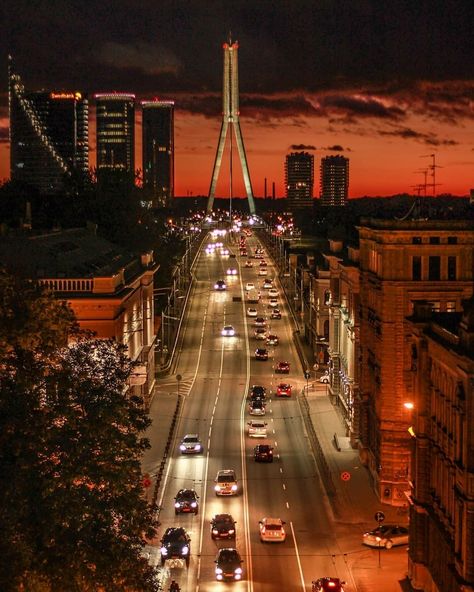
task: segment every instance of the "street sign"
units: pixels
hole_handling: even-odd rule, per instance
[[[307,381],[309,379],[311,375],[309,371],[310,370],[305,370],[304,372],[304,376]]]
[[[384,512],[380,511],[377,511],[374,516],[375,520],[380,523],[384,521],[385,520],[385,516]]]
[[[341,473],[341,479],[344,481],[349,481],[351,477],[351,474],[349,472],[345,471]]]
[[[176,379],[179,383],[182,379],[182,376],[179,374],[176,375]]]

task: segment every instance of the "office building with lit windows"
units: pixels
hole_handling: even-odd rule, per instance
[[[143,176],[144,188],[151,197],[154,205],[166,206],[174,196],[174,101],[142,101],[142,134]]]
[[[313,204],[314,164],[314,156],[306,152],[297,152],[286,155],[285,172],[286,195],[288,208],[291,211],[304,208],[312,208]]]
[[[88,99],[80,92],[48,91],[34,92],[26,91],[18,74],[14,73],[10,59],[9,69],[10,160],[10,172],[12,180],[24,182],[34,187],[42,194],[53,194],[63,191],[68,184],[68,179],[79,180],[87,175],[89,166],[88,153]]]
[[[345,206],[348,198],[349,176],[349,159],[339,154],[334,156],[328,156],[321,159],[320,172],[320,205],[325,206]]]
[[[106,171],[122,171],[129,174],[133,180],[135,169],[135,159],[134,155],[135,143],[135,95],[126,93],[102,93],[95,95],[96,105],[97,149],[97,171],[99,175]]]

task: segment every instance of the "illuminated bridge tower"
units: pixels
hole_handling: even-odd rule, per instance
[[[233,43],[229,37],[229,42],[223,44],[224,55],[223,74],[223,98],[222,121],[218,145],[216,153],[208,199],[207,212],[212,211],[216,188],[223,156],[227,133],[230,126],[231,157],[230,165],[231,183],[231,199],[232,197],[232,131],[234,131],[248,200],[250,213],[255,214],[255,206],[245,150],[240,126],[239,115],[238,65],[238,42]]]

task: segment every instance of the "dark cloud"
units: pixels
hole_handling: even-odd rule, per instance
[[[319,101],[323,109],[329,112],[340,112],[346,117],[351,117],[355,116],[362,117],[370,117],[394,119],[403,118],[405,114],[404,110],[395,105],[385,105],[381,100],[366,96],[360,96],[337,94],[339,95],[330,95],[321,97]]]
[[[336,144],[334,145],[325,147],[323,150],[330,151],[335,151],[340,152],[344,151],[344,149],[342,145]]]
[[[289,146],[289,150],[302,151],[307,151],[309,150],[313,151],[317,149],[314,145],[298,144],[291,144],[293,145]]]
[[[417,131],[410,128],[401,128],[396,130],[386,131],[383,130],[378,133],[383,136],[390,136],[399,137],[405,139],[413,139],[430,146],[453,146],[459,143],[450,139],[443,139],[438,137],[434,134],[429,134]]]
[[[99,59],[105,64],[110,65],[118,69],[134,69],[150,75],[169,74],[177,75],[181,68],[180,62],[172,51],[158,45],[149,44],[139,40],[138,42],[130,44],[126,44],[111,42],[106,42],[99,52]]]

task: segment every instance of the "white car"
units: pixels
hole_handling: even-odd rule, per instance
[[[278,518],[265,517],[267,518],[262,518],[259,522],[260,538],[261,542],[284,542],[286,538],[286,534],[284,526],[285,522]]]
[[[228,256],[229,254],[229,250],[225,248],[221,248],[220,253],[223,256]]]
[[[230,325],[226,326],[224,326],[221,332],[221,335],[224,336],[235,336],[236,333],[234,327]]]
[[[255,416],[264,416],[266,412],[265,408],[265,404],[264,401],[260,400],[254,400],[250,402],[249,407],[249,414]]]
[[[228,268],[226,272],[227,275],[230,276],[236,276],[237,274],[237,269],[235,268]]]
[[[267,336],[266,331],[264,327],[257,327],[255,330],[254,335],[257,340],[266,340],[267,338]]]
[[[266,279],[263,283],[262,287],[264,288],[262,289],[271,289],[273,284],[271,279]]]
[[[267,274],[267,269],[265,268],[261,268],[263,269],[259,269],[258,275],[261,276],[266,276]]]
[[[278,290],[274,288],[270,288],[268,293],[269,297],[277,297],[279,293],[278,294]]]
[[[278,300],[275,298],[271,298],[268,303],[270,307],[274,308],[278,306]]]
[[[330,376],[328,372],[326,372],[319,378],[319,382],[324,384],[328,384],[330,381]]]
[[[267,423],[261,420],[252,420],[248,422],[248,437],[267,438]]]
[[[247,282],[245,286],[245,290],[248,291],[256,290],[255,289],[255,284],[252,282]]]
[[[247,311],[247,316],[250,317],[257,317],[257,309],[253,308],[248,308]]]
[[[186,434],[183,438],[179,447],[182,454],[194,454],[201,453],[203,449],[198,434]]]
[[[238,489],[238,483],[236,477],[235,471],[231,469],[227,469],[223,470],[219,470],[216,476],[214,489],[217,496],[232,495],[237,495]]]
[[[390,549],[394,546],[403,545],[407,545],[409,541],[409,531],[405,526],[383,524],[372,531],[363,534],[363,544],[373,547],[382,547],[386,549]]]

